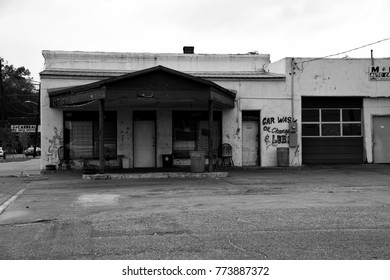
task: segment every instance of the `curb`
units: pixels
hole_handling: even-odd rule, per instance
[[[26,189],[22,189],[6,201],[1,205],[0,206],[0,215],[16,200],[25,190]]]
[[[129,179],[153,179],[176,178],[223,178],[228,177],[228,172],[215,172],[195,173],[173,172],[167,172],[163,173],[137,173],[131,174],[133,173],[121,174],[97,174],[89,175],[83,174],[82,179],[85,180],[113,180],[120,179],[118,180]]]

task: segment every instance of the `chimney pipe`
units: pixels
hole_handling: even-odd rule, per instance
[[[194,46],[184,46],[183,49],[183,53],[186,54],[194,54]]]

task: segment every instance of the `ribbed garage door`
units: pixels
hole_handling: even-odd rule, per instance
[[[302,97],[302,164],[359,164],[363,163],[363,147],[362,124],[362,98],[348,98],[308,97]]]

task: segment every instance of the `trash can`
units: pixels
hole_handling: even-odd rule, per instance
[[[162,156],[163,168],[171,168],[173,165],[173,155],[171,154],[163,154]]]
[[[277,166],[280,167],[285,167],[289,166],[289,148],[277,148]]]
[[[192,151],[190,152],[191,166],[191,172],[196,173],[200,173],[205,172],[205,152],[201,151]]]

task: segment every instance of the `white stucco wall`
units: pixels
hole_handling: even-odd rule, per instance
[[[45,59],[45,69],[70,70],[86,70],[92,72],[101,70],[110,71],[122,71],[126,72],[144,69],[160,65],[183,72],[216,71],[253,71],[262,70],[264,65],[270,63],[270,58],[269,54],[259,55],[211,54],[180,54],[146,53],[126,53],[104,52],[80,52],[58,51],[50,51],[46,50],[42,52]]]
[[[325,59],[313,60],[313,58],[295,58],[296,66],[294,78],[294,107],[295,117],[298,121],[298,141],[300,141],[301,135],[301,104],[302,96],[350,97],[363,97],[363,127],[364,145],[366,160],[369,164],[373,162],[372,141],[372,116],[377,115],[390,115],[390,81],[374,81],[369,79],[369,74],[372,61],[369,59]],[[278,61],[274,67],[270,66],[269,68],[276,72],[283,69],[284,62],[286,73],[286,89],[291,95],[291,77],[290,58]],[[390,68],[390,59],[374,59],[375,66],[385,67]],[[290,159],[296,153],[290,150]],[[300,161],[302,153],[298,153]]]
[[[65,75],[61,77],[42,78],[41,114],[42,132],[42,167],[49,163],[56,163],[56,155],[53,151],[63,143],[62,110],[50,109],[47,89],[73,86],[93,82],[102,78],[94,72],[130,72],[160,65],[181,71],[194,74],[204,72],[258,71],[262,72],[263,67],[266,71],[285,75],[285,80],[262,80],[233,78],[229,79],[214,78],[213,82],[236,92],[235,108],[224,110],[222,114],[222,141],[232,145],[234,163],[238,166],[242,166],[242,110],[260,110],[260,135],[261,166],[276,166],[276,151],[278,147],[288,147],[288,143],[278,142],[278,136],[284,136],[283,132],[289,128],[288,122],[295,118],[298,122],[298,147],[290,149],[290,165],[301,165],[301,96],[308,96],[359,96],[364,98],[363,108],[364,120],[364,136],[367,161],[372,163],[372,114],[389,114],[390,81],[369,81],[370,59],[329,59],[295,58],[296,66],[294,73],[294,84],[292,88],[291,64],[291,57],[269,64],[269,55],[205,55],[201,54],[189,55],[179,54],[117,53],[44,51],[45,63],[45,72],[64,72],[77,74],[73,79]],[[172,153],[172,108],[157,109],[156,150],[157,166],[162,166],[161,155]],[[118,154],[130,158],[131,165],[133,162],[132,109],[118,109]],[[376,65],[390,67],[390,59],[375,59]]]
[[[295,90],[297,94],[302,96],[306,95],[311,96],[352,96],[389,97],[390,93],[389,81],[369,81],[369,70],[371,66],[371,59],[326,59],[310,61],[310,58],[295,58],[297,66],[295,77]],[[375,64],[377,65],[390,67],[390,59],[376,59]]]
[[[62,110],[49,108],[49,101],[46,89],[60,88],[85,84],[99,80],[103,78],[98,72],[107,73],[107,74],[140,70],[158,65],[162,65],[176,70],[190,73],[211,72],[215,71],[222,72],[256,71],[258,73],[262,73],[264,65],[269,64],[269,55],[242,55],[220,54],[166,54],[130,53],[78,52],[56,51],[42,51],[45,59],[45,69],[44,73],[50,76],[54,73],[66,76],[59,78],[46,78],[43,74],[42,83],[43,87],[42,98],[47,102],[42,104],[42,123],[45,127],[42,132],[42,147],[49,147],[56,136],[57,146],[62,145],[63,133]],[[242,99],[253,98],[254,103],[246,102],[257,110],[262,110],[261,99],[269,97],[273,98],[280,93],[280,89],[274,90],[275,83],[262,83],[263,89],[254,81],[225,80],[215,82],[229,89],[235,90],[243,95],[237,97],[237,107]],[[241,111],[245,106],[223,112],[223,142],[230,142],[234,148],[234,160],[237,165],[241,165],[242,158],[241,133]],[[156,148],[157,166],[162,167],[162,154],[170,154],[172,150],[172,108],[164,110],[157,110],[157,136]],[[130,159],[130,168],[133,163],[133,145],[132,110],[119,109],[117,126],[118,136],[118,154]],[[43,151],[42,166],[51,163],[57,163],[58,159],[52,156],[49,151]],[[67,78],[65,73],[76,75],[71,78]]]
[[[90,83],[97,80],[82,79],[84,80],[63,79],[59,78],[55,79],[51,79],[41,78],[41,130],[41,169],[45,169],[46,164],[58,164],[58,154],[57,150],[63,143],[63,135],[64,131],[63,124],[63,111],[60,109],[54,109],[50,108],[50,102],[48,93],[48,89],[75,86]]]
[[[247,110],[251,110],[260,111],[260,129],[259,133],[261,166],[277,166],[277,147],[288,147],[288,143],[279,143],[277,138],[287,134],[279,132],[288,129],[288,123],[285,122],[286,118],[291,117],[291,100],[284,81],[266,81],[240,80],[238,81],[214,81],[226,88],[237,91],[236,108],[223,111],[223,141],[232,145],[233,149],[233,161],[236,166],[242,166],[242,111]]]

